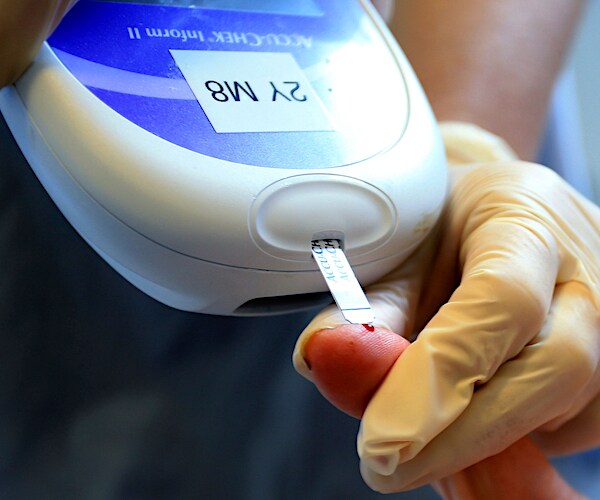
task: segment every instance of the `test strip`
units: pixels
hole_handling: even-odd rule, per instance
[[[311,241],[312,254],[315,259],[333,297],[344,317],[349,323],[371,325],[375,319],[373,311],[342,249],[338,240],[332,239],[324,239]]]

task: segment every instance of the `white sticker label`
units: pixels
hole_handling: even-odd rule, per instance
[[[218,51],[171,50],[171,54],[217,133],[256,132],[286,132],[331,131],[333,127],[321,102],[301,69],[290,53]]]

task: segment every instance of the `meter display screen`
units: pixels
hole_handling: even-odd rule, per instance
[[[317,16],[322,15],[322,11],[313,0],[296,0],[292,1],[270,0],[97,0],[100,1],[111,1],[117,3],[127,3],[171,6],[213,9],[246,11],[305,16]]]

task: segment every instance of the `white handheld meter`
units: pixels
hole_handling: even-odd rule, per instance
[[[230,315],[262,314],[290,310],[322,300],[326,287],[311,253],[311,240],[338,239],[361,284],[367,285],[399,265],[429,233],[441,209],[447,185],[443,148],[432,114],[409,64],[367,0],[80,0],[42,49],[40,55],[20,81],[0,93],[0,109],[31,166],[61,211],[89,244],[124,277],[157,300],[183,310]]]

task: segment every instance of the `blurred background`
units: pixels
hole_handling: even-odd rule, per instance
[[[600,29],[600,1],[589,1],[562,78],[557,87],[547,131],[546,141],[542,151],[542,159],[558,171],[577,189],[595,202],[600,204]],[[592,500],[600,499],[600,450],[593,450],[585,454],[557,459],[553,461],[568,479],[570,483]]]
[[[558,83],[547,132],[547,138],[541,154],[541,161],[554,168],[578,190],[596,203],[600,202],[600,124],[600,29],[600,3],[596,1],[588,1],[581,25],[573,44],[570,56],[561,79]]]
[[[583,134],[584,149],[593,184],[596,201],[600,199],[600,75],[600,21],[600,3],[594,1],[588,3],[587,11],[573,50],[573,62],[577,76],[576,81],[576,88],[580,104]]]

